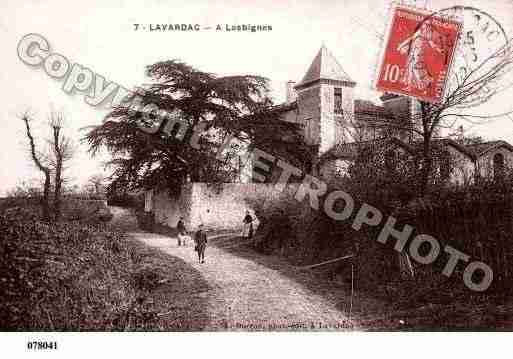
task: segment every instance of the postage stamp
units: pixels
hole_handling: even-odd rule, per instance
[[[392,9],[392,18],[387,32],[378,67],[375,84],[375,88],[379,91],[411,96],[427,102],[438,103],[442,100],[462,25],[459,21],[425,11],[402,6],[397,6]]]

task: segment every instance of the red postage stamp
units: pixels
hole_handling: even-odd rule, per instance
[[[378,67],[378,72],[376,77],[375,86],[378,91],[387,92],[410,96],[426,102],[439,103],[443,98],[447,80],[462,25],[458,21],[427,12],[400,6],[393,8],[391,21]]]

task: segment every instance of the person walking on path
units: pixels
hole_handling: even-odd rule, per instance
[[[243,228],[242,237],[244,238],[251,239],[253,235],[253,219],[249,211],[246,211],[246,214],[243,220]]]
[[[206,233],[203,228],[203,224],[199,224],[199,228],[194,237],[195,244],[195,250],[197,251],[198,255],[198,259],[199,263],[205,263],[205,251],[207,242],[207,238]]]
[[[186,233],[187,235],[186,229],[183,218],[181,216],[177,224],[178,235],[177,236],[178,242],[178,246],[180,246],[183,244],[185,247],[186,243]]]

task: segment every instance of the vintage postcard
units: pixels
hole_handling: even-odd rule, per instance
[[[13,355],[46,352],[65,356],[106,354],[149,355],[148,348],[173,349],[172,355],[202,356],[229,350],[261,357],[276,355],[261,337],[274,342],[286,356],[325,356],[323,343],[306,347],[308,340],[334,337],[347,355],[381,355],[388,346],[395,355],[414,355],[399,342],[378,344],[367,332],[509,332],[513,330],[513,0],[369,0],[227,1],[124,0],[71,2],[56,0],[3,0],[0,15],[2,109],[0,115],[0,325],[2,344],[14,347]],[[447,347],[477,356],[481,349],[447,343]],[[216,339],[235,332],[240,335],[222,343]]]

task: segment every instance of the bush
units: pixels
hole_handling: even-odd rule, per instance
[[[395,227],[400,228],[407,223],[415,228],[410,240],[418,233],[424,233],[435,237],[443,247],[447,244],[471,256],[472,260],[482,261],[491,266],[494,272],[494,282],[484,296],[511,293],[509,283],[513,275],[513,245],[510,239],[513,228],[513,192],[510,186],[494,183],[485,183],[473,186],[456,188],[440,187],[428,197],[416,198],[412,194],[400,189],[402,184],[395,187],[386,187],[384,179],[377,179],[372,183],[370,177],[359,180],[356,175],[330,184],[327,193],[340,189],[350,194],[356,202],[352,217],[342,221],[331,220],[322,210],[318,211],[310,208],[308,197],[302,204],[298,202],[291,193],[261,202],[249,203],[260,220],[256,238],[256,249],[265,254],[279,254],[295,264],[312,264],[354,253],[356,257],[318,268],[334,276],[341,274],[345,278],[350,278],[346,271],[352,262],[357,270],[358,287],[388,300],[416,298],[413,302],[421,303],[423,299],[416,294],[430,292],[429,300],[442,302],[457,296],[464,298],[483,298],[478,293],[474,293],[464,286],[461,278],[464,266],[460,265],[449,279],[441,274],[449,256],[443,251],[435,263],[428,265],[413,264],[415,274],[413,278],[404,274],[405,266],[404,257],[392,248],[396,242],[391,239],[385,245],[376,241],[382,226],[364,226],[357,232],[351,227],[357,211],[364,202],[378,208],[385,219],[392,214],[398,221]],[[324,198],[319,199],[321,209]]]
[[[135,212],[139,228],[146,231],[154,231],[155,227],[155,217],[153,212],[145,212],[145,211],[141,209],[136,209]]]
[[[291,184],[283,193],[276,197],[270,197],[263,202],[256,201],[248,203],[254,211],[260,222],[255,238],[255,246],[258,251],[268,254],[275,253],[283,256],[293,263],[299,265],[315,263],[345,255],[351,252],[354,238],[354,231],[344,230],[336,226],[334,221],[323,212],[311,208],[308,199],[300,203],[293,197],[298,184]]]
[[[113,217],[104,200],[86,199],[79,199],[79,197],[66,196],[61,203],[61,221],[78,221],[90,223],[102,223],[109,222]],[[8,209],[17,208],[23,208],[25,212],[26,210],[37,216],[41,211],[41,198],[6,197],[0,200],[0,213]]]
[[[121,233],[107,230],[75,221],[50,224],[40,222],[37,214],[18,207],[0,213],[0,231],[2,238],[0,245],[0,282],[3,289],[0,293],[0,330],[129,330],[154,327],[157,317],[152,307],[145,303],[145,293],[134,281],[140,271],[137,254]]]
[[[2,198],[0,200],[0,212],[2,212],[9,208],[18,207],[23,207],[25,208],[30,207],[34,208],[35,207],[39,207],[41,202],[41,198],[31,197],[14,197],[10,197]]]
[[[72,193],[74,194],[69,194],[64,196],[65,199],[85,200],[99,200],[106,201],[107,197],[106,196],[102,194],[86,193]]]
[[[126,194],[117,194],[109,195],[107,201],[108,205],[112,206],[116,206],[130,208],[144,208],[144,194],[130,194],[124,193]]]
[[[78,221],[90,223],[101,223],[110,221],[113,217],[109,209],[105,204],[105,201],[101,200],[89,200],[71,199],[69,198],[63,201],[61,210],[62,214],[62,219],[65,221]]]

